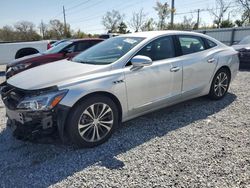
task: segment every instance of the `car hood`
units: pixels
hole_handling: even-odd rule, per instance
[[[19,58],[15,60],[8,64],[8,66],[15,66],[15,65],[20,63],[24,63],[28,60],[31,60],[39,58],[44,55],[40,53],[35,53],[37,54],[34,54],[22,57],[23,58]]]
[[[249,48],[250,50],[250,45],[245,44],[243,45],[232,45],[232,46],[235,50],[239,50],[245,48]]]
[[[72,80],[76,78],[83,77],[92,74],[107,70],[110,70],[110,66],[104,65],[95,65],[79,63],[66,60],[60,60],[62,61],[57,61],[53,63],[42,65],[22,72],[14,76],[7,80],[7,84],[9,84],[15,87],[26,90],[33,90],[46,88],[54,86],[56,86],[60,83],[67,82],[72,79]]]

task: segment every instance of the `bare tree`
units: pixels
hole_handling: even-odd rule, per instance
[[[15,41],[16,39],[16,35],[14,30],[13,27],[9,26],[4,26],[0,31],[0,40],[3,41]]]
[[[15,29],[19,32],[27,33],[31,31],[34,31],[35,30],[35,26],[32,22],[26,21],[23,21],[19,22],[14,25]]]
[[[48,31],[46,33],[46,38],[55,39],[60,39],[65,37],[65,30],[64,23],[59,20],[55,19],[54,20],[50,20],[48,26]],[[72,34],[72,31],[70,30],[70,26],[71,25],[67,24],[66,35],[67,38],[70,38]]]
[[[211,9],[208,9],[211,14],[215,17],[214,23],[216,24],[219,29],[221,25],[222,20],[223,22],[224,14],[226,13],[230,6],[230,2],[226,2],[223,0],[216,0],[216,7]]]
[[[57,35],[62,36],[64,35],[64,25],[60,20],[54,19],[56,20],[51,20],[49,21],[49,25],[50,31],[55,32]]]
[[[240,5],[241,10],[243,10],[242,19],[242,23],[250,24],[250,0],[236,0],[236,3]]]
[[[132,18],[130,22],[129,21],[129,26],[137,32],[141,30],[142,27],[146,20],[146,15],[148,14],[144,13],[143,9],[139,9],[141,10],[138,12],[133,12]]]
[[[32,22],[26,21],[20,21],[22,22],[17,22],[14,26],[16,32],[18,37],[17,36],[17,40],[23,40],[27,41],[38,40],[40,39],[40,37],[37,33],[35,27],[35,26]]]
[[[168,3],[165,3],[163,4],[159,2],[156,2],[156,7],[153,8],[157,11],[157,12],[159,19],[158,27],[161,31],[162,30],[166,28],[166,19],[169,18],[169,13],[170,15],[171,10]]]
[[[118,28],[121,23],[122,22],[123,22],[124,15],[121,15],[118,11],[114,10],[110,11],[109,11],[103,16],[102,21],[103,26],[104,24],[105,29],[106,29],[110,32],[117,32]]]

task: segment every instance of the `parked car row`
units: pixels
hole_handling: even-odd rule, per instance
[[[72,39],[64,39],[60,40],[45,40],[41,41],[21,42],[0,42],[0,55],[1,53],[0,60],[0,65],[4,65],[9,63],[17,59],[27,56],[39,53],[42,53],[49,49],[58,45],[59,44],[63,43],[63,42],[71,40]],[[107,39],[109,38],[118,36],[118,34],[114,33],[110,33],[106,34],[101,34],[98,39]]]
[[[50,133],[57,130],[61,138],[69,137],[73,143],[81,147],[92,147],[103,143],[108,140],[121,123],[155,110],[197,97],[206,95],[215,100],[222,99],[226,94],[230,84],[236,76],[239,66],[238,52],[216,40],[206,35],[191,32],[171,31],[155,31],[130,34],[114,37],[101,42],[97,40],[88,40],[88,45],[81,40],[68,40],[61,43],[47,52],[12,63],[8,67],[7,74],[9,78],[2,86],[1,95],[6,108],[8,120],[8,125],[15,127],[14,134],[20,138],[27,139],[38,133]],[[72,58],[77,52],[89,48]],[[51,60],[59,60],[50,64]],[[65,59],[66,56],[71,58]]]
[[[79,39],[71,40],[57,41],[60,43],[54,44],[55,46],[46,51],[42,53],[38,53],[33,55],[23,57],[16,60],[6,65],[6,77],[7,79],[16,74],[28,69],[33,68],[40,65],[57,61],[62,59],[71,58],[83,51],[98,43],[103,41],[103,39],[93,38],[91,39]]]

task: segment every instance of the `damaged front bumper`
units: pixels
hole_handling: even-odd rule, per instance
[[[6,107],[6,115],[8,119],[7,125],[12,127],[14,130],[13,135],[20,139],[25,139],[34,138],[38,135],[47,135],[52,133],[58,130],[59,134],[62,139],[64,138],[64,127],[69,110],[69,107],[59,104],[54,108],[48,111],[25,111],[16,109],[18,103],[24,98],[24,96],[28,94],[27,92],[19,89],[12,86],[4,86],[1,91],[2,99]]]

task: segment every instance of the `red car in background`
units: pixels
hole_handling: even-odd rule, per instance
[[[90,38],[92,39],[79,39],[69,40],[65,41],[50,49],[42,53],[35,54],[27,56],[17,59],[13,62],[9,63],[6,67],[6,77],[7,79],[16,74],[28,69],[44,64],[49,63],[60,60],[74,57],[75,56],[81,52],[93,46],[98,43],[103,41],[105,39],[94,38]]]

